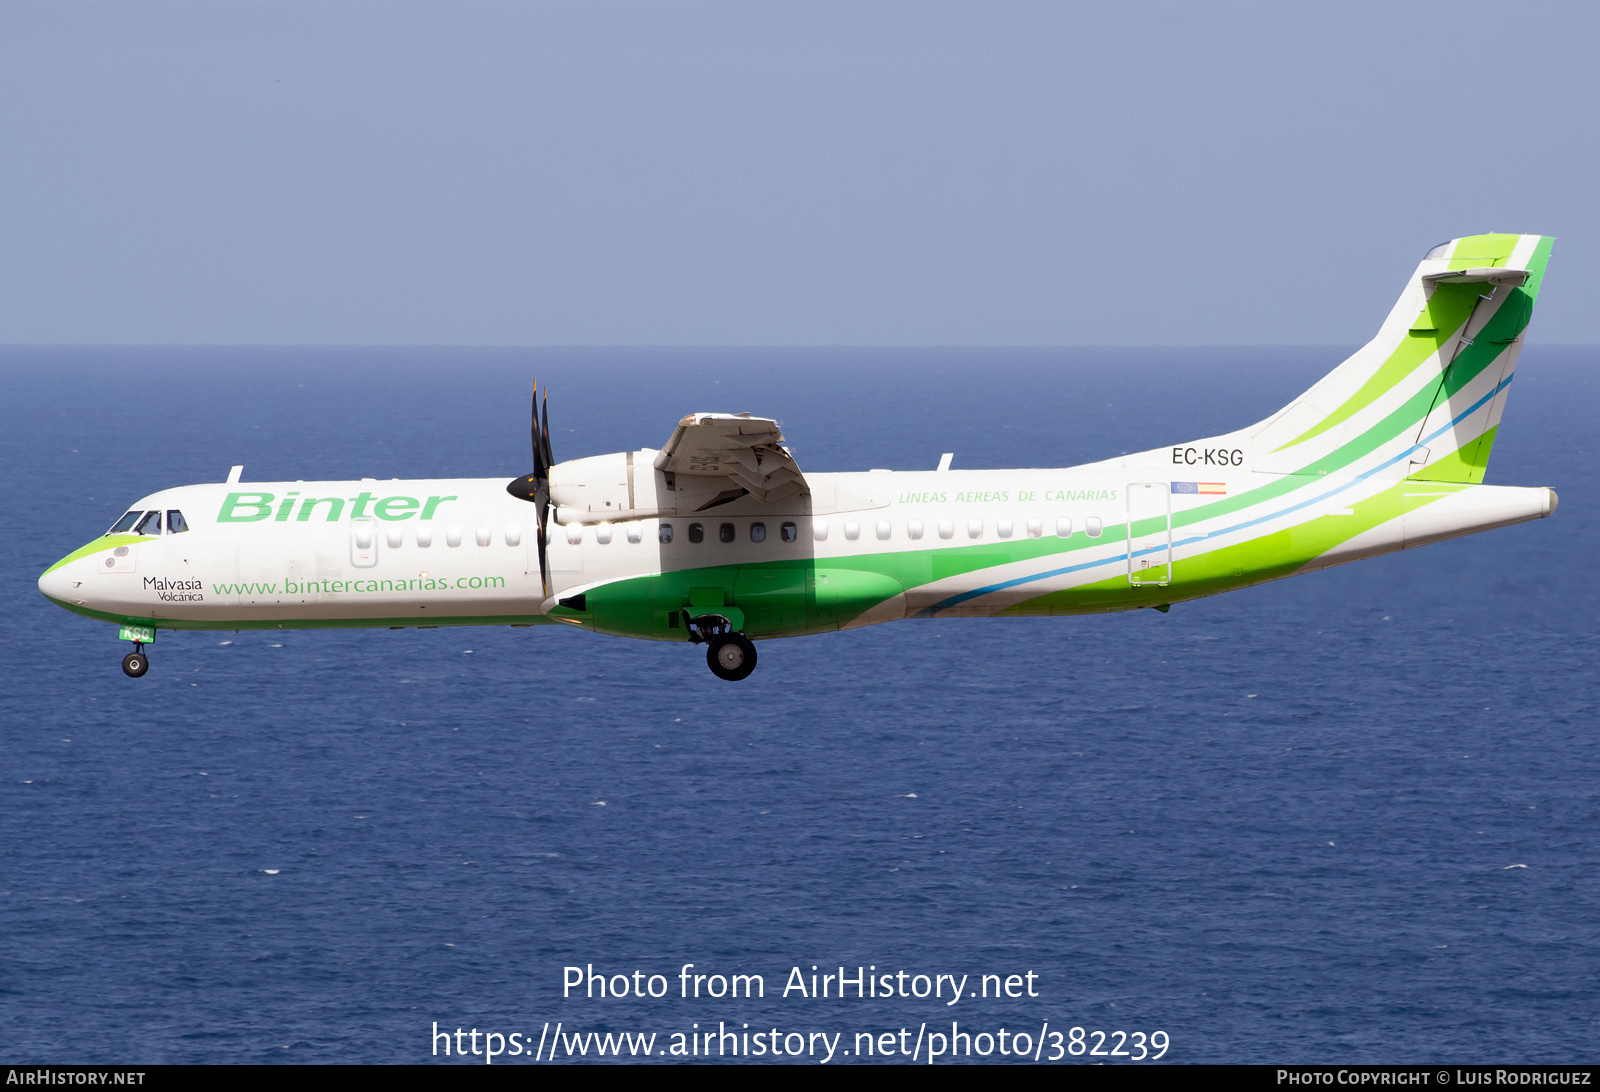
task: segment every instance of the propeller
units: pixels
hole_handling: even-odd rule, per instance
[[[531,446],[533,462],[533,472],[508,483],[507,490],[511,495],[536,505],[537,545],[542,588],[545,595],[549,595],[547,555],[547,531],[550,503],[549,472],[555,461],[550,440],[548,414],[548,392],[541,403],[537,381],[534,382],[531,416]]]

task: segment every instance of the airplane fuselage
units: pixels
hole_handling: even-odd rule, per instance
[[[751,639],[791,636],[911,617],[1078,614],[1159,606],[1548,514],[1554,497],[1548,489],[1284,476],[1235,471],[1200,483],[1094,466],[1074,469],[812,474],[810,495],[779,506],[737,500],[706,511],[646,520],[550,524],[547,595],[540,577],[533,506],[507,494],[503,478],[191,485],[151,493],[132,509],[182,512],[187,529],[179,533],[104,535],[42,577],[41,590],[69,610],[108,621],[172,630],[347,626],[394,627],[557,622],[621,636],[684,641],[683,609],[736,609]],[[1278,523],[1286,538],[1270,550],[1252,546],[1272,537]]]

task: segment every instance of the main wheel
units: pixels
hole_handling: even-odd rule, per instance
[[[147,672],[149,664],[148,659],[142,652],[134,652],[125,656],[122,662],[122,668],[126,675],[133,678],[141,677]]]
[[[757,661],[756,648],[742,633],[719,635],[710,642],[707,653],[707,663],[711,670],[718,678],[728,681],[737,681],[745,679],[754,671]]]

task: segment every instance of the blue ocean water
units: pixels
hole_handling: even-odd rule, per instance
[[[1493,483],[1554,486],[1563,501],[1557,517],[1176,607],[1098,618],[916,621],[762,646],[759,671],[742,685],[717,682],[697,649],[544,628],[160,635],[145,679],[124,678],[112,628],[63,613],[36,594],[36,576],[154,487],[220,479],[235,462],[249,479],[521,474],[527,467],[526,387],[534,374],[550,383],[558,458],[660,444],[685,411],[745,410],[781,418],[803,469],[930,468],[949,449],[957,467],[1067,465],[1241,426],[1282,405],[1345,355],[1341,350],[881,350],[7,349],[0,352],[0,486],[16,535],[0,566],[12,643],[0,719],[0,1055],[15,1062],[422,1061],[434,1059],[433,1026],[539,1035],[542,1026],[671,1034],[712,1027],[855,1033],[1064,1029],[1166,1031],[1169,1061],[1548,1061],[1593,1058],[1600,1015],[1600,848],[1595,431],[1597,350],[1538,346],[1525,351],[1488,475]],[[1035,974],[1036,997],[940,999],[780,996],[792,967],[928,974]],[[662,1000],[562,997],[563,966],[664,975],[673,992]],[[677,998],[682,964],[705,974],[763,974],[764,999]]]

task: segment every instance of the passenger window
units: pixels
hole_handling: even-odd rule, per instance
[[[475,533],[475,542],[481,548],[485,548],[490,546],[492,542],[492,529],[488,527],[478,527]]]
[[[876,526],[876,535],[879,540],[888,540],[892,532],[892,525],[890,521],[886,520],[878,520]]]
[[[828,521],[822,520],[818,520],[813,522],[813,536],[816,541],[827,541],[830,531],[830,525]]]
[[[566,537],[569,545],[578,545],[582,544],[584,528],[582,524],[574,523],[566,528]]]
[[[172,534],[187,532],[188,527],[180,510],[168,510],[166,515],[167,533]]]
[[[704,529],[702,524],[698,523],[691,523],[688,527],[688,538],[691,543],[702,543],[704,539]]]
[[[941,519],[938,524],[938,534],[941,539],[949,539],[953,538],[954,532],[954,522],[949,519]]]
[[[606,545],[611,542],[613,534],[612,526],[608,524],[602,524],[596,528],[596,542],[602,545]]]
[[[385,533],[385,538],[387,546],[392,549],[397,549],[402,548],[404,528],[399,526],[387,527]]]
[[[129,511],[117,520],[112,527],[108,530],[107,534],[118,534],[128,532],[138,521],[142,515],[142,511]]]
[[[626,525],[626,535],[629,543],[638,544],[642,539],[642,529],[639,523],[635,522],[631,522]]]
[[[673,538],[673,525],[670,523],[662,523],[659,525],[658,536],[660,544],[668,544],[672,542]]]
[[[447,546],[454,548],[460,546],[462,541],[462,531],[460,527],[453,526],[446,529],[445,539]],[[569,532],[569,541],[570,539],[570,530]]]
[[[161,530],[161,511],[149,511],[134,532],[141,535],[159,535]]]
[[[792,522],[786,522],[781,525],[780,532],[781,540],[786,543],[792,543],[796,541],[798,537],[797,525]]]
[[[1097,517],[1089,517],[1086,521],[1086,532],[1090,538],[1099,538],[1102,532],[1102,521]]]
[[[1071,519],[1063,517],[1056,521],[1055,533],[1057,537],[1064,538],[1071,537],[1073,524]],[[1096,531],[1091,534],[1098,534],[1098,531]]]
[[[1038,538],[1042,536],[1042,531],[1043,527],[1042,520],[1037,518],[1031,518],[1027,520],[1026,527],[1028,537],[1033,538]]]
[[[923,537],[924,531],[924,526],[921,520],[909,520],[907,526],[908,537],[914,540],[919,540]]]
[[[750,532],[750,540],[755,543],[759,543],[764,541],[766,536],[766,529],[764,523],[759,522],[751,523]]]
[[[423,525],[418,527],[415,533],[416,543],[419,548],[427,548],[431,547],[433,538],[431,526]]]
[[[1009,519],[1001,519],[997,521],[997,534],[1002,538],[1011,538],[1013,531],[1013,522]]]
[[[983,533],[983,521],[980,519],[969,519],[967,526],[967,531],[969,538],[976,539],[981,537]]]
[[[519,525],[510,525],[505,528],[504,533],[504,539],[507,546],[512,547],[516,547],[520,546],[522,531]]]
[[[736,539],[736,532],[735,525],[731,523],[721,523],[719,529],[719,540],[723,543],[733,543]]]
[[[858,521],[850,520],[844,521],[844,533],[847,540],[854,541],[858,539],[860,531],[860,526]]]

